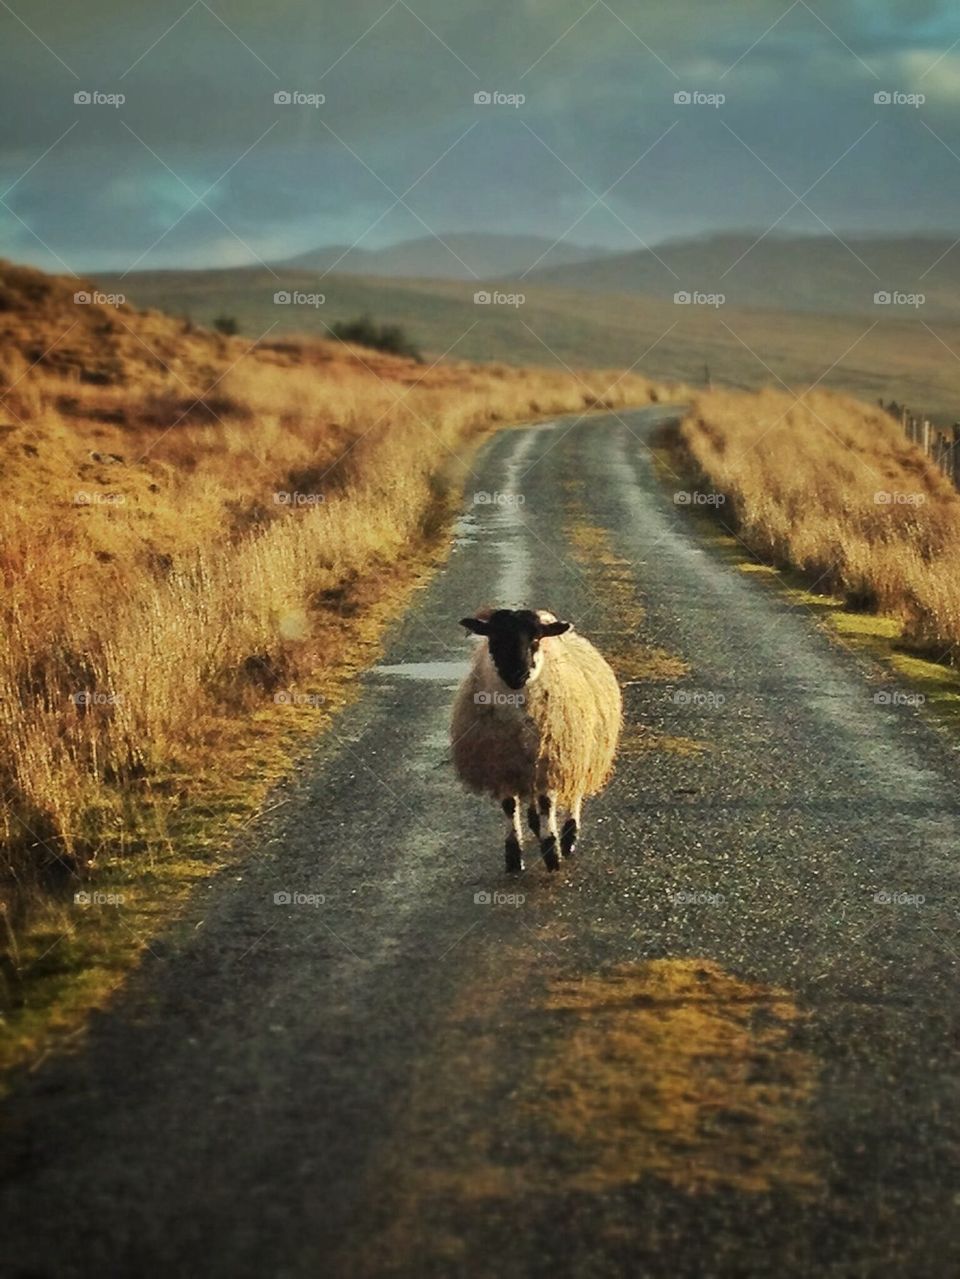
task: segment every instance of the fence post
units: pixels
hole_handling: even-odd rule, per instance
[[[908,439],[922,449],[952,482],[960,490],[960,421],[953,423],[950,428],[934,427],[930,420],[913,415],[905,404],[898,407],[901,427]]]

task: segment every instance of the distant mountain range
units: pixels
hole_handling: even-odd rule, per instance
[[[475,277],[430,278],[424,270],[439,269],[436,242],[416,241],[352,259],[353,272],[326,269],[338,251],[329,248],[305,257],[310,264],[194,271],[156,271],[97,277],[105,291],[125,293],[134,304],[158,308],[208,326],[226,315],[250,338],[301,332],[328,338],[335,323],[365,315],[399,326],[429,356],[534,364],[562,362],[574,367],[637,367],[653,376],[700,384],[708,375],[717,383],[756,387],[776,376],[802,388],[816,382],[855,393],[866,401],[895,399],[946,422],[960,419],[960,364],[949,352],[960,354],[960,248],[948,237],[848,238],[846,248],[831,237],[759,237],[745,233],[658,245],[654,251],[601,256],[522,273],[548,242],[537,238],[488,235],[448,238],[458,250],[473,251],[472,266],[485,277],[484,292],[499,287],[509,297],[477,306]],[[676,293],[723,293],[725,304],[674,304]],[[875,293],[923,293],[924,304],[874,303]],[[504,262],[523,264],[511,274]]]
[[[582,262],[602,262],[607,255],[607,250],[562,242],[555,245],[553,239],[534,235],[517,235],[490,233],[452,233],[436,237],[426,237],[405,241],[377,250],[342,245],[324,246],[274,264],[277,268],[370,276],[469,280],[515,276],[535,266],[559,268]]]
[[[524,302],[477,305],[475,280],[407,279],[260,267],[204,271],[156,271],[97,277],[105,293],[124,293],[134,305],[157,308],[207,326],[227,316],[251,339],[306,333],[329,339],[334,324],[366,314],[383,323],[397,324],[427,356],[527,364],[562,362],[571,367],[638,368],[652,377],[702,384],[708,374],[718,384],[758,386],[778,377],[801,389],[815,382],[852,392],[868,402],[895,399],[945,422],[960,419],[960,364],[949,352],[960,352],[960,307],[949,317],[906,307],[876,306],[867,315],[737,307],[731,300],[724,306],[680,305],[648,294],[610,293],[543,285],[532,275],[518,287]]]
[[[705,295],[722,295],[729,305],[761,309],[879,316],[892,313],[931,318],[960,316],[960,241],[951,235],[878,237],[868,236],[795,236],[739,232],[670,242],[626,253],[555,242],[546,237],[489,233],[461,233],[410,240],[377,250],[330,245],[275,264],[277,270],[399,279],[485,280],[510,282],[514,289],[545,285],[579,292],[639,295],[673,301],[676,294]],[[890,303],[874,302],[877,295],[890,294]]]
[[[576,263],[542,265],[527,278],[544,284],[583,292],[633,294],[672,299],[676,293],[723,295],[729,304],[739,307],[838,313],[938,315],[960,315],[960,236],[869,237],[865,236],[784,236],[745,232],[660,244],[653,248]],[[892,295],[888,304],[874,302],[876,294]],[[915,306],[913,298],[898,295],[923,295],[924,301]]]

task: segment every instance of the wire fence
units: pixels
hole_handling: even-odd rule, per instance
[[[882,399],[879,404],[899,422],[908,438],[926,453],[934,464],[960,488],[960,422],[947,426],[936,425],[927,418],[915,414],[906,407],[893,402],[884,405]]]

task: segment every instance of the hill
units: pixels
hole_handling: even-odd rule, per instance
[[[960,358],[960,320],[939,320],[899,308],[879,307],[869,316],[683,305],[652,296],[570,291],[527,281],[503,282],[503,292],[522,291],[522,305],[475,305],[476,284],[457,281],[384,279],[333,274],[321,279],[315,272],[246,270],[134,273],[123,279],[101,276],[103,288],[124,290],[138,302],[207,323],[222,312],[236,317],[242,332],[252,337],[305,333],[329,337],[334,323],[368,312],[378,320],[399,323],[433,360],[452,348],[452,357],[520,365],[632,367],[652,377],[702,384],[708,367],[714,382],[751,389],[779,379],[799,390],[816,381],[871,401],[892,398],[949,422],[960,416]],[[276,291],[323,296],[321,305],[274,304]]]
[[[598,260],[564,264],[545,263],[530,273],[526,282],[595,293],[626,293],[672,299],[677,291],[725,294],[729,306],[809,312],[875,315],[879,310],[909,310],[909,305],[878,307],[873,300],[877,292],[924,295],[925,301],[918,311],[923,317],[960,319],[960,247],[955,236],[905,237],[823,236],[799,237],[745,232],[670,242],[649,250],[606,256]]]
[[[377,250],[348,246],[323,246],[275,264],[282,269],[389,277],[434,278],[471,280],[517,275],[536,265],[559,267],[584,261],[600,261],[606,254],[601,249],[562,242],[556,245],[552,239],[533,235],[511,235],[492,233],[452,233],[403,241]]]

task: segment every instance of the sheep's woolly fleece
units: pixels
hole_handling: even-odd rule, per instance
[[[527,797],[551,792],[564,807],[601,790],[611,775],[622,723],[622,695],[611,667],[588,640],[574,632],[542,640],[543,667],[538,678],[522,688],[523,704],[474,700],[477,693],[505,693],[488,657],[486,639],[478,644],[471,669],[460,687],[454,707],[451,726],[453,761],[458,775],[470,790],[502,799],[509,795]]]

